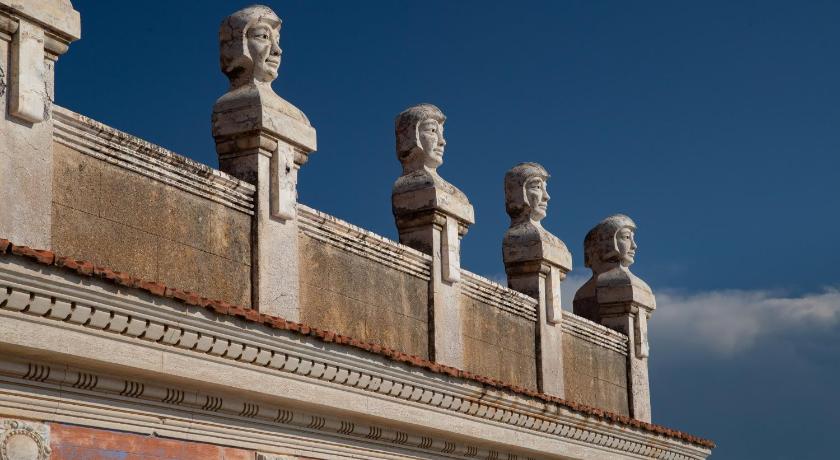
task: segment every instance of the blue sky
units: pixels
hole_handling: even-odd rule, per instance
[[[447,114],[447,152],[440,174],[465,192],[474,205],[477,221],[463,241],[462,263],[467,269],[495,279],[503,279],[500,242],[507,225],[502,184],[504,172],[520,161],[537,161],[549,169],[551,201],[544,225],[568,243],[577,267],[566,284],[570,294],[585,278],[581,244],[586,231],[606,215],[622,211],[637,220],[639,250],[633,270],[655,289],[659,305],[650,326],[654,421],[716,440],[715,459],[802,459],[831,457],[840,401],[836,391],[840,369],[840,285],[833,257],[840,255],[838,200],[840,196],[840,61],[838,57],[840,3],[824,1],[797,2],[447,1],[286,1],[266,2],[284,19],[281,42],[284,54],[275,90],[306,113],[318,131],[319,149],[300,173],[299,201],[394,239],[396,234],[390,210],[390,188],[400,170],[394,151],[393,116],[419,101],[435,103]],[[228,86],[218,67],[217,26],[226,15],[249,3],[232,1],[172,2],[110,2],[73,0],[82,17],[83,36],[57,64],[57,103],[212,166],[217,165],[209,121],[213,102]]]

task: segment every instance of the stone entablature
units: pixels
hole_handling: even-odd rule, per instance
[[[19,348],[18,360],[0,363],[0,374],[34,384],[65,387],[61,397],[73,401],[73,393],[160,403],[172,410],[214,414],[255,424],[283,424],[369,439],[371,432],[404,446],[411,440],[416,448],[470,457],[479,452],[495,455],[479,446],[405,432],[384,436],[388,428],[289,409],[281,399],[297,398],[297,404],[322,405],[337,397],[344,411],[358,411],[363,418],[384,417],[383,423],[420,423],[432,430],[445,429],[461,436],[485,436],[496,430],[495,441],[515,447],[511,453],[526,456],[527,449],[535,452],[535,458],[562,453],[566,442],[579,445],[576,449],[605,449],[617,458],[638,454],[646,457],[684,459],[705,458],[708,442],[667,430],[516,388],[506,389],[450,368],[434,372],[436,365],[391,351],[385,354],[396,362],[337,344],[339,338],[320,337],[299,325],[282,330],[263,326],[245,318],[268,320],[260,315],[224,316],[121,287],[89,281],[7,255],[0,260],[0,332],[7,345]],[[95,364],[97,368],[121,368],[119,375],[19,359],[53,353],[57,357],[68,352],[71,343],[73,359]],[[37,398],[24,404],[50,421],[87,420],[83,409],[52,415],[50,399]],[[396,411],[372,411],[365,394],[381,399],[409,404]],[[220,392],[192,389],[181,379],[206,381]],[[148,418],[124,418],[118,423],[150,427]],[[294,382],[316,384],[320,391],[294,391]],[[15,249],[49,263],[49,253]],[[411,413],[427,406],[442,415]],[[252,399],[226,393],[240,394],[243,389],[260,397]],[[450,415],[463,419],[460,428],[447,419]],[[279,406],[257,401],[278,398]],[[196,302],[189,294],[184,294],[184,301]],[[176,423],[168,430],[177,434]],[[117,276],[118,285],[127,281]]]

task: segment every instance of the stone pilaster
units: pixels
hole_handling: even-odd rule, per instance
[[[421,104],[403,111],[396,120],[397,155],[403,166],[403,173],[395,182],[392,192],[392,207],[401,243],[432,256],[433,262],[429,298],[429,356],[433,361],[459,368],[464,368],[464,349],[461,329],[462,319],[460,300],[460,241],[474,221],[473,207],[463,193],[438,175],[436,168],[442,164],[445,141],[443,137],[444,116],[438,108],[429,104]]]
[[[604,220],[588,233],[585,240],[586,265],[592,269],[593,275],[576,293],[574,301],[574,313],[627,335],[629,339],[627,371],[628,378],[630,415],[637,420],[651,422],[650,392],[648,370],[649,347],[647,329],[647,323],[656,306],[655,298],[649,286],[628,269],[634,261],[636,248],[635,237],[636,226],[628,216],[614,215]]]
[[[505,181],[506,208],[511,218],[511,226],[506,233],[503,242],[503,257],[509,287],[536,299],[538,304],[535,351],[537,359],[537,384],[540,391],[554,396],[565,397],[563,366],[563,348],[561,327],[562,317],[560,285],[572,267],[572,256],[563,242],[542,227],[541,221],[545,216],[549,196],[546,189],[548,174],[543,167],[535,163],[523,163],[513,168],[506,174]]]
[[[292,321],[299,321],[299,274],[298,227],[296,210],[298,170],[316,148],[316,132],[302,112],[276,94],[271,87],[280,61],[279,36],[280,20],[268,7],[254,6],[236,12],[223,22],[220,34],[223,70],[231,80],[231,89],[216,102],[213,109],[212,126],[221,170],[256,186],[255,207],[252,225],[252,307],[264,313],[276,315]],[[248,30],[263,28],[267,39],[261,34],[247,35]]]
[[[69,44],[80,37],[80,17],[68,0],[30,0],[24,1],[0,0],[0,105],[3,109],[0,125],[0,166],[3,170],[3,179],[0,183],[0,235],[22,244],[42,248],[51,248],[51,234],[53,127],[51,107],[54,96],[54,68],[58,57],[67,51]]]

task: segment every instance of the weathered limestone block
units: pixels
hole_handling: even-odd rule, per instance
[[[656,307],[655,298],[649,286],[628,269],[633,264],[637,247],[635,239],[636,224],[626,215],[617,214],[603,220],[587,234],[584,243],[586,266],[592,269],[592,277],[577,291],[574,301],[574,313],[628,335],[630,342],[629,359],[630,408],[632,417],[650,423],[651,417],[648,366],[649,347],[647,329],[648,319]]]
[[[21,244],[43,248],[51,247],[50,228],[53,128],[51,117],[51,107],[54,96],[54,65],[59,56],[67,50],[70,42],[80,38],[80,17],[68,0],[0,0],[0,104],[3,114],[0,118],[0,162],[4,179],[0,184],[0,234]]]
[[[392,192],[392,207],[401,243],[431,255],[433,259],[432,276],[432,306],[431,310],[434,340],[430,340],[430,357],[438,362],[457,367],[463,367],[463,341],[460,334],[461,315],[459,298],[460,264],[460,240],[474,221],[473,207],[462,192],[439,175],[436,170],[442,163],[446,142],[443,136],[443,126],[446,118],[438,108],[430,104],[420,104],[407,109],[397,116],[395,126],[397,156],[403,167],[403,173],[395,182]]]
[[[46,460],[50,458],[50,430],[47,424],[21,420],[3,419],[0,423],[0,460]]]
[[[298,228],[296,219],[297,183],[298,170],[316,148],[316,132],[301,111],[275,93],[270,84],[277,78],[281,57],[279,38],[281,20],[270,8],[263,6],[250,6],[234,13],[224,20],[220,29],[221,68],[230,81],[230,90],[215,102],[212,119],[212,127],[221,170],[257,186],[254,223],[252,227],[252,305],[262,312],[278,315],[290,320],[299,320]]]
[[[549,196],[546,186],[549,175],[541,165],[534,163],[521,163],[507,172],[504,183],[506,203],[506,209],[511,219],[511,224],[503,239],[503,258],[510,288],[531,296],[539,301],[536,335],[537,378],[538,388],[545,393],[565,397],[563,369],[563,342],[559,324],[562,319],[560,285],[572,267],[571,254],[561,240],[543,228],[541,222],[546,215]]]

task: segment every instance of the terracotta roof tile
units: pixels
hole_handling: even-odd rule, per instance
[[[204,297],[197,293],[169,287],[158,282],[140,279],[125,273],[113,271],[107,268],[95,266],[91,262],[56,256],[52,251],[34,249],[24,246],[18,246],[5,239],[0,239],[0,256],[9,254],[26,258],[45,265],[51,265],[73,271],[80,275],[100,278],[122,286],[139,289],[155,296],[175,299],[185,304],[209,309],[218,314],[237,317],[247,321],[261,323],[267,326],[316,338],[326,342],[349,346],[387,357],[392,360],[433,372],[473,381],[493,388],[531,397],[563,406],[573,411],[609,422],[639,429],[709,448],[716,447],[713,441],[662,426],[644,422],[597,408],[559,398],[490,378],[447,366],[376,344],[363,342],[356,339],[265,314],[261,314],[255,310]]]

